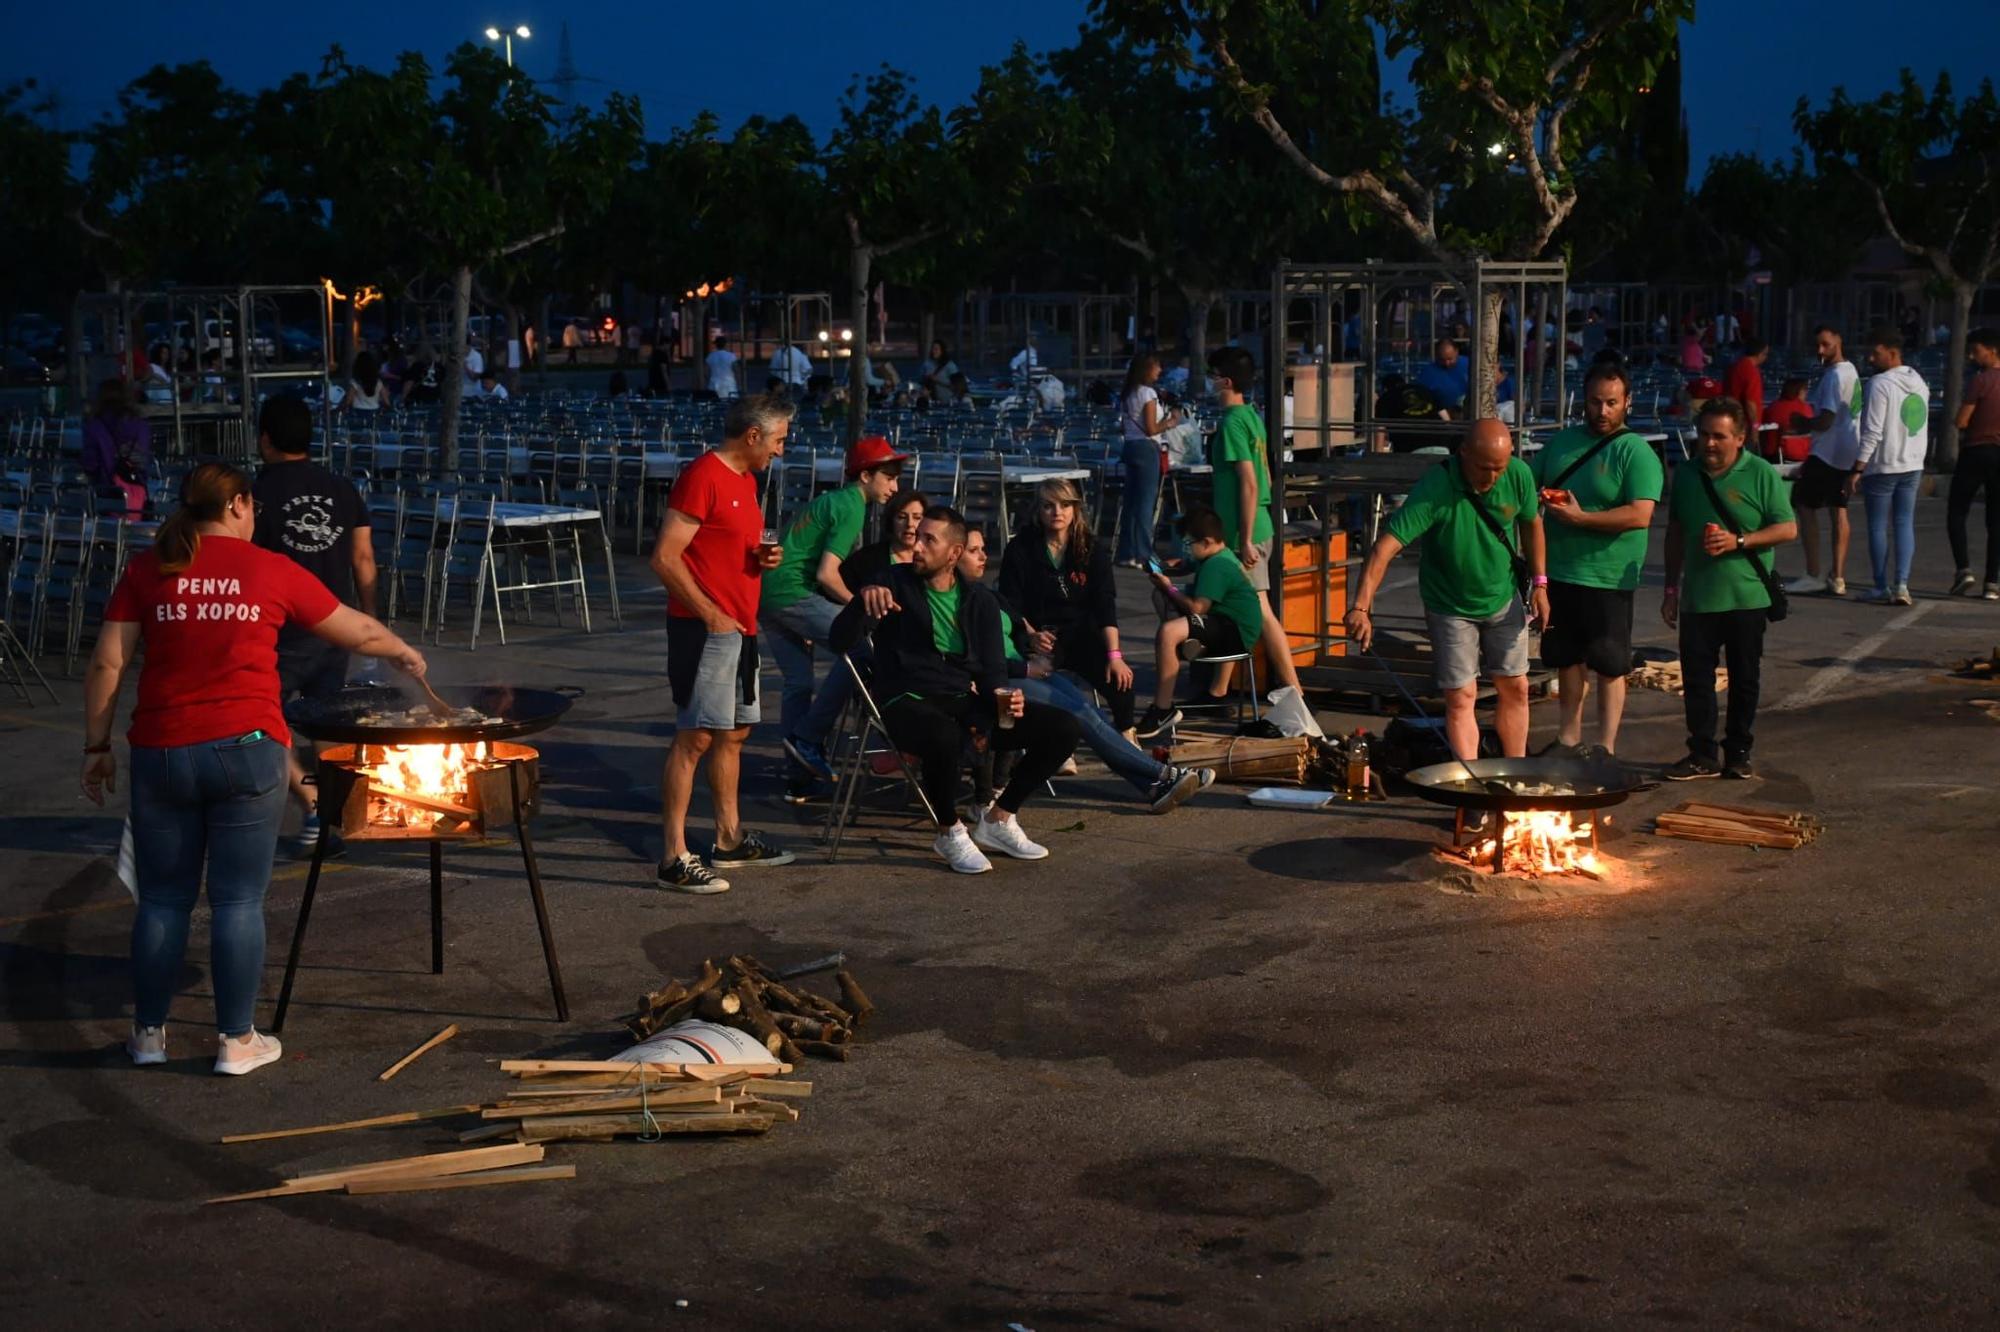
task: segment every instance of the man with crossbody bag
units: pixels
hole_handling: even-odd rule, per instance
[[[1741,404],[1725,397],[1707,401],[1697,420],[1697,458],[1677,470],[1669,502],[1663,620],[1679,630],[1689,753],[1664,773],[1671,780],[1754,777],[1751,755],[1765,627],[1786,615],[1785,595],[1763,551],[1795,540],[1797,528],[1787,486],[1772,465],[1744,448],[1748,418]],[[1727,717],[1718,763],[1715,673],[1725,657],[1729,674]]]
[[[1505,756],[1524,756],[1527,744],[1529,629],[1547,630],[1550,615],[1544,566],[1544,539],[1533,478],[1527,466],[1512,456],[1512,440],[1504,423],[1489,419],[1473,423],[1455,457],[1422,477],[1373,545],[1345,623],[1349,635],[1365,652],[1373,640],[1372,603],[1393,558],[1407,545],[1423,537],[1419,584],[1432,644],[1436,682],[1444,698],[1446,737],[1457,757],[1470,760],[1478,755],[1477,680],[1483,671],[1496,691],[1495,725]],[[1518,528],[1525,558],[1507,534]]]
[[[1546,523],[1552,625],[1540,644],[1543,664],[1559,671],[1559,735],[1542,753],[1569,757],[1581,753],[1584,700],[1595,676],[1599,741],[1603,754],[1615,751],[1626,698],[1626,678],[1632,667],[1633,601],[1647,553],[1647,531],[1665,483],[1660,459],[1645,440],[1625,427],[1630,397],[1628,374],[1621,364],[1609,363],[1592,367],[1583,390],[1585,425],[1556,433],[1530,463],[1538,483]]]

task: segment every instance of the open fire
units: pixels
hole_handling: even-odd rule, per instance
[[[369,779],[368,823],[389,827],[431,830],[444,818],[469,822],[478,817],[469,804],[473,773],[491,764],[491,747],[483,742],[476,744],[447,744],[369,747],[368,752],[373,761],[357,767]]]
[[[1452,848],[1439,853],[1453,862],[1495,873],[1531,878],[1566,874],[1602,878],[1607,868],[1596,851],[1595,823],[1590,815],[1556,810],[1524,809],[1490,816],[1486,828],[1462,829]]]

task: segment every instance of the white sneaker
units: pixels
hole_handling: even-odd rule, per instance
[[[167,1056],[164,1028],[159,1026],[143,1027],[135,1023],[126,1043],[126,1050],[133,1063],[140,1066],[157,1065],[167,1062]]]
[[[1057,775],[1074,776],[1079,774],[1079,769],[1074,754],[1058,769]]]
[[[1808,574],[1793,578],[1784,585],[1784,590],[1789,594],[1801,595],[1823,593],[1829,590],[1828,580]]]
[[[282,1055],[282,1045],[276,1037],[253,1029],[245,1037],[235,1039],[218,1034],[218,1052],[214,1070],[217,1074],[242,1075],[279,1059]]]
[[[965,874],[978,874],[988,872],[992,869],[991,861],[976,847],[963,822],[958,822],[941,832],[934,842],[934,849],[954,871]]]
[[[1831,596],[1844,597],[1847,593],[1847,585],[1843,577],[1829,577],[1827,583],[1827,590]]]
[[[1982,599],[1988,601],[2000,601],[2000,583],[1989,582],[1984,584]]]
[[[1890,598],[1890,603],[1899,606],[1913,606],[1913,598],[1907,584],[1897,584],[1892,591]]]
[[[979,846],[988,850],[1001,852],[1013,858],[1025,860],[1037,860],[1049,857],[1049,850],[1029,840],[1016,817],[1002,821],[992,818],[990,812],[977,820],[972,838]]]

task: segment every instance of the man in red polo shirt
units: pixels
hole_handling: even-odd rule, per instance
[[[1761,368],[1769,353],[1768,343],[1759,338],[1750,338],[1744,341],[1742,353],[1728,370],[1722,396],[1735,399],[1743,405],[1748,418],[1747,430],[1750,437],[1754,442],[1765,402]]]
[[[782,452],[795,408],[784,394],[761,394],[733,399],[725,416],[723,445],[690,464],[675,481],[651,563],[668,592],[668,675],[678,713],[676,735],[663,769],[662,797],[665,850],[656,875],[659,888],[706,895],[726,891],[731,884],[717,870],[788,864],[794,857],[739,826],[737,795],[742,745],[759,716],[757,627],[762,574],[781,563],[782,546],[763,540],[765,524],[757,476]],[[706,862],[689,851],[685,825],[696,770],[706,756],[717,833]]]

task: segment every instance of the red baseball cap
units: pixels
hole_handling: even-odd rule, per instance
[[[848,453],[846,464],[846,474],[850,477],[858,476],[860,472],[893,462],[900,463],[908,460],[911,455],[898,453],[887,438],[879,435],[864,437],[858,440]]]

